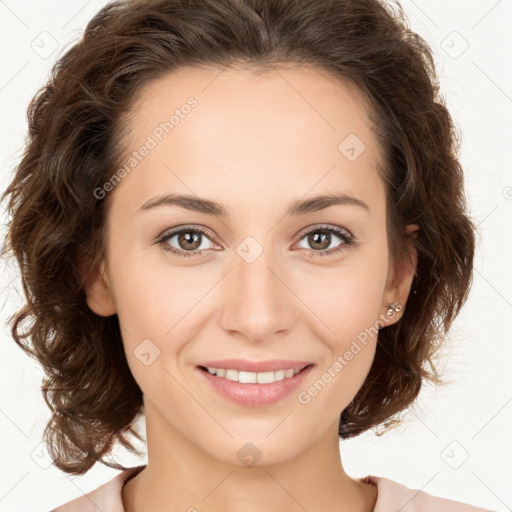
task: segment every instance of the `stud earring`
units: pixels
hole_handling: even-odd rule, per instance
[[[401,311],[402,307],[400,303],[395,302],[395,303],[390,304],[387,309],[386,314],[388,317],[392,317],[395,313]]]

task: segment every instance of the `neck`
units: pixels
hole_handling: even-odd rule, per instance
[[[349,477],[345,472],[340,457],[337,427],[337,422],[331,426],[320,439],[292,459],[265,465],[258,463],[251,467],[240,464],[228,463],[211,456],[167,424],[157,421],[150,408],[146,408],[146,425],[148,456],[148,464],[142,471],[126,483],[122,491],[122,498],[126,512],[141,512],[145,510],[158,510],[162,512],[181,510],[192,512],[207,509],[211,512],[230,512],[242,509],[246,512],[302,511],[370,512],[374,507],[378,492],[374,486]]]

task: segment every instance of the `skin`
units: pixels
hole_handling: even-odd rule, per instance
[[[87,302],[98,315],[118,315],[129,366],[144,395],[148,458],[148,466],[124,486],[122,496],[127,512],[191,510],[212,511],[372,511],[378,489],[346,474],[341,461],[338,433],[339,416],[363,384],[375,355],[377,336],[370,336],[360,352],[305,406],[296,397],[320,378],[366,327],[375,326],[392,302],[406,303],[417,258],[412,248],[413,265],[389,260],[384,183],[376,170],[384,157],[370,129],[365,104],[357,89],[317,70],[289,67],[274,69],[259,77],[249,69],[183,68],[146,86],[126,121],[131,129],[125,145],[128,153],[139,148],[156,126],[193,95],[199,104],[111,191],[107,238],[107,256],[87,283]],[[298,391],[277,403],[263,407],[242,406],[227,401],[202,380],[196,366],[203,361],[230,357],[261,360],[278,358],[309,361],[316,364]],[[185,224],[205,227],[209,234],[195,245],[204,251],[191,257],[174,256],[154,241],[166,231]],[[169,205],[137,212],[152,197],[170,193],[190,194],[222,203],[229,213],[226,219]],[[353,205],[336,205],[300,216],[284,215],[291,201],[340,191],[367,203],[369,210]],[[334,254],[332,250],[346,242],[333,233],[322,248],[331,249],[331,255],[307,257],[319,249],[307,233],[323,223],[348,230],[359,243]],[[352,162],[337,149],[348,134],[356,134],[367,148]],[[264,251],[250,264],[235,251],[247,236],[253,237]],[[159,357],[146,366],[134,352],[145,338],[160,350]],[[249,441],[262,453],[257,465],[246,467],[236,454]],[[178,250],[193,251],[175,236],[164,242]],[[387,322],[398,321],[403,310]]]

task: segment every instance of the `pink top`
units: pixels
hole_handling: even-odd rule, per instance
[[[362,482],[376,485],[378,493],[377,500],[373,512],[492,512],[486,509],[476,507],[455,501],[433,496],[422,491],[408,488],[390,479],[370,475],[360,479]],[[110,481],[89,493],[54,509],[50,512],[125,512],[122,502],[121,492],[124,485],[129,479],[139,473],[146,466],[137,466],[123,471]]]

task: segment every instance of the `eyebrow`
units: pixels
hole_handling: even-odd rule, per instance
[[[171,195],[157,196],[145,202],[139,209],[137,213],[162,206],[170,206],[175,205],[190,210],[205,214],[224,218],[229,216],[228,212],[222,204],[214,201],[190,195],[170,194]],[[293,216],[299,216],[325,209],[331,206],[338,205],[350,205],[357,206],[369,212],[370,210],[369,206],[358,198],[342,193],[335,193],[337,194],[322,195],[306,200],[299,200],[295,201],[290,204],[286,213]]]

